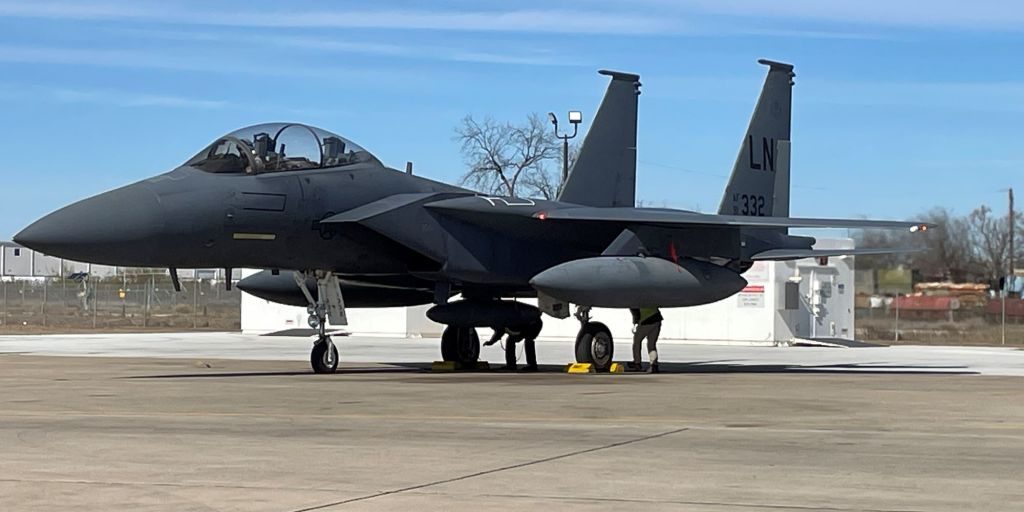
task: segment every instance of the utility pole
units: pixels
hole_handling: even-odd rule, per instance
[[[1001,315],[1002,319],[1001,332],[1001,344],[1005,346],[1006,340],[1006,300],[1010,286],[1013,281],[1014,269],[1015,264],[1014,259],[1014,233],[1015,227],[1013,190],[1011,186],[1008,191],[1008,200],[1009,210],[1008,214],[1009,242],[1009,251],[1007,259],[1007,272],[1003,280],[1004,285],[1001,291]]]
[[[1015,271],[1015,257],[1014,248],[1015,226],[1014,196],[1012,186],[1008,191],[1009,210],[1008,214],[1009,226],[1009,276],[1013,276]]]

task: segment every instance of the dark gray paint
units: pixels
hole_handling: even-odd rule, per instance
[[[714,264],[687,258],[680,259],[678,263],[659,258],[634,256],[630,257],[596,257],[566,262],[541,272],[531,280],[531,284],[540,292],[565,302],[587,306],[611,308],[654,307],[686,307],[714,302],[735,294],[746,286],[747,281],[736,272]]]
[[[558,199],[563,202],[599,207],[635,207],[635,193],[637,142],[638,102],[640,84],[639,75],[603,70],[599,73],[612,77],[605,96],[596,114],[568,178]]]
[[[340,167],[257,174],[212,174],[187,165],[162,175],[75,203],[37,221],[17,235],[15,241],[49,254],[77,260],[123,266],[256,268],[333,271],[349,281],[386,286],[379,279],[405,279],[414,296],[423,290],[443,290],[477,299],[536,294],[531,279],[541,288],[562,289],[565,279],[590,280],[586,289],[572,299],[617,307],[648,305],[692,305],[717,300],[741,287],[739,272],[748,267],[756,254],[774,250],[810,250],[815,239],[787,235],[787,227],[908,227],[911,223],[714,215],[676,210],[634,208],[637,76],[612,73],[613,79],[561,200],[545,201],[481,196],[473,192],[382,166],[376,158]],[[637,248],[641,246],[647,259],[626,270],[599,257]],[[770,102],[790,89],[777,87],[772,77],[780,65],[773,64],[760,102]],[[629,243],[614,242],[628,229]],[[761,124],[751,123],[751,134],[756,136]],[[683,271],[669,260],[684,262]]]

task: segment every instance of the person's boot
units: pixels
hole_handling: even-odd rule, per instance
[[[642,371],[642,365],[641,363],[633,362],[627,362],[626,365],[626,370],[630,372],[638,372]]]
[[[528,365],[519,370],[522,372],[538,372],[538,366],[536,365]]]
[[[655,374],[660,373],[660,369],[658,363],[651,363],[647,369],[647,373]]]

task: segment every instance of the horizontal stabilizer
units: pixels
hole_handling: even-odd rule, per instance
[[[567,208],[546,212],[544,218],[550,220],[614,222],[629,224],[645,224],[669,226],[705,226],[712,227],[769,228],[774,227],[797,228],[874,229],[909,229],[915,231],[933,226],[925,223],[906,221],[777,217],[762,217],[735,215],[713,215],[682,210],[638,208],[605,208],[580,207]]]
[[[775,261],[814,258],[867,255],[893,254],[919,252],[924,249],[912,248],[866,248],[862,249],[774,249],[755,254],[751,259],[754,261],[763,261],[770,260]]]

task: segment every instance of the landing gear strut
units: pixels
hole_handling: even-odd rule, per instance
[[[581,363],[591,363],[597,371],[608,371],[613,361],[614,351],[613,339],[609,329],[603,323],[590,321],[590,307],[584,306],[578,306],[575,316],[581,322],[581,327],[576,339],[575,350],[576,362]]]
[[[328,320],[337,325],[347,325],[347,320],[340,285],[336,276],[332,272],[316,271],[314,274],[317,280],[318,293],[315,300],[306,283],[307,273],[295,272],[294,278],[309,303],[307,310],[309,315],[308,322],[309,326],[318,330],[317,339],[314,343],[310,357],[311,366],[314,372],[318,374],[336,372],[339,361],[338,351],[331,338],[326,331]]]
[[[442,335],[441,344],[442,360],[447,361],[457,362],[465,365],[475,365],[479,357],[480,349],[480,340],[475,328],[469,327],[450,325],[445,328]]]

